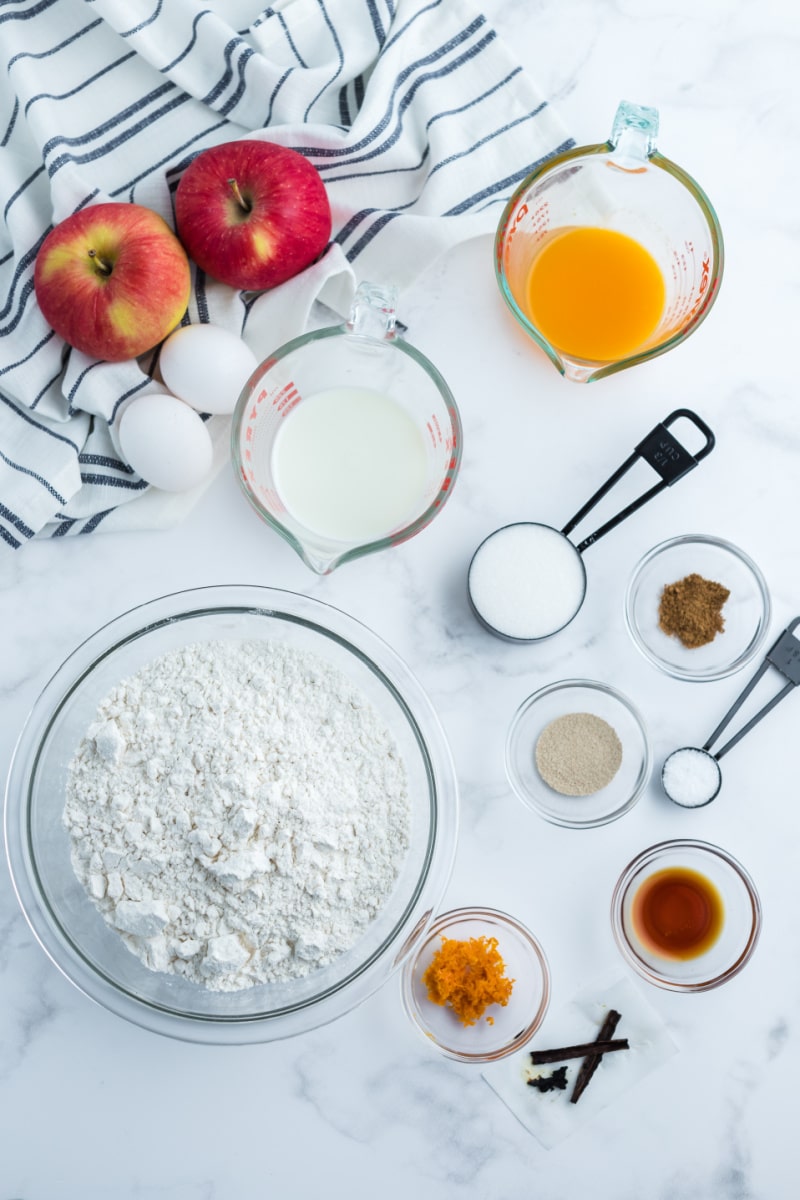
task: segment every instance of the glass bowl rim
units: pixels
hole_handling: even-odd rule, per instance
[[[624,594],[623,609],[626,628],[633,643],[642,655],[655,667],[671,678],[689,682],[714,682],[735,674],[755,658],[767,639],[772,613],[771,595],[763,572],[747,553],[729,540],[715,535],[690,533],[675,536],[659,542],[642,555],[633,568]],[[634,590],[645,568],[663,554],[675,547],[694,543],[710,546],[730,554],[749,572],[756,586],[756,592],[761,605],[760,626],[750,645],[731,662],[724,666],[702,672],[690,671],[666,662],[646,643],[633,616]]]
[[[539,940],[523,922],[504,911],[486,906],[463,906],[437,914],[417,943],[414,953],[406,959],[401,978],[401,993],[404,1010],[417,1032],[449,1059],[466,1063],[486,1063],[499,1060],[522,1048],[540,1028],[548,1010],[551,993],[551,977],[548,959]],[[413,976],[419,956],[432,939],[459,922],[473,919],[492,922],[497,926],[511,929],[518,935],[537,961],[542,977],[542,989],[538,1007],[527,1026],[516,1034],[510,1041],[496,1050],[479,1053],[462,1052],[441,1044],[420,1020],[418,1007],[413,998]]]
[[[569,678],[546,685],[529,695],[516,709],[507,732],[505,746],[505,764],[507,779],[518,799],[541,818],[561,827],[573,829],[589,829],[608,824],[628,813],[640,799],[649,781],[653,762],[653,752],[649,733],[643,716],[637,707],[626,695],[611,685],[595,680],[580,678]],[[609,813],[586,821],[570,820],[544,811],[535,801],[518,777],[513,761],[513,749],[516,744],[516,737],[523,719],[539,700],[558,691],[579,687],[601,692],[618,702],[629,714],[641,733],[643,749],[642,761],[638,782],[632,793],[622,806]]]
[[[726,982],[740,972],[751,958],[759,939],[762,925],[762,908],[759,894],[751,875],[731,853],[712,843],[699,839],[677,838],[655,843],[637,854],[622,871],[613,890],[611,901],[611,922],[614,939],[626,963],[648,982],[663,989],[680,993],[692,993],[710,990]],[[624,899],[632,881],[643,867],[658,860],[664,852],[684,848],[714,856],[726,864],[743,884],[751,905],[752,921],[745,945],[734,962],[709,980],[691,981],[670,980],[649,966],[634,953],[625,934],[622,918]]]
[[[328,603],[287,589],[248,584],[214,584],[162,594],[121,612],[95,629],[67,654],[47,679],[29,710],[12,752],[5,784],[4,823],[6,857],[14,893],[36,941],[64,977],[89,999],[140,1027],[181,1040],[214,1044],[247,1044],[294,1036],[342,1016],[375,992],[398,969],[429,924],[452,871],[458,833],[458,786],[451,751],[438,715],[416,676],[392,647],[358,619]],[[341,981],[316,997],[262,1013],[228,1016],[187,1013],[135,996],[99,970],[73,944],[39,884],[29,838],[30,787],[43,744],[54,721],[83,679],[118,649],[180,619],[236,613],[282,618],[328,636],[362,662],[396,699],[423,751],[431,786],[433,817],[423,872],[397,920],[379,947]]]

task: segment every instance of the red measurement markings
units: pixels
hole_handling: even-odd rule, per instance
[[[436,447],[443,443],[443,439],[440,425],[435,414],[432,414],[426,425],[433,446]]]
[[[293,382],[291,381],[272,396],[271,406],[275,414],[284,417],[299,402],[300,396]],[[259,407],[265,399],[269,399],[269,394],[266,390],[262,389],[257,396],[247,418],[247,423],[244,428],[244,439],[246,443],[253,443],[255,439],[255,424],[259,416]],[[251,461],[251,456],[249,450],[245,449],[244,455],[246,460]],[[252,469],[247,477],[253,482]]]
[[[273,409],[277,412],[282,414],[291,410],[299,400],[299,394],[292,380],[274,394],[271,402]]]
[[[701,294],[705,292],[709,284],[710,270],[710,260],[707,254],[703,259],[701,266],[701,278],[699,286],[699,291]]]
[[[272,515],[285,513],[287,511],[281,499],[275,489],[262,485],[258,485],[257,491],[265,506]]]
[[[710,259],[708,255],[704,255],[701,265],[701,276],[698,288],[698,294],[690,310],[689,317],[693,318],[704,303],[710,282]]]
[[[527,203],[523,203],[516,212],[513,224],[506,223],[502,236],[498,240],[498,248],[502,247],[503,254],[507,265],[510,261],[513,240],[517,232],[523,231],[529,238],[532,234],[535,242],[540,242],[550,228],[550,215],[549,204],[548,200],[542,200],[532,211]]]

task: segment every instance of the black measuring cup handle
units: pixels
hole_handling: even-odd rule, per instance
[[[646,461],[659,475],[659,481],[582,541],[576,548],[580,553],[640,508],[663,489],[674,484],[702,461],[714,449],[715,437],[709,426],[692,409],[680,408],[673,411],[650,432],[636,447],[633,452],[560,531],[567,536],[577,525],[639,459]],[[692,455],[670,431],[670,426],[683,417],[692,422],[705,438],[704,444],[698,452]]]

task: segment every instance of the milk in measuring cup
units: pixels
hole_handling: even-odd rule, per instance
[[[308,395],[282,420],[272,451],[272,471],[278,496],[294,519],[319,536],[345,542],[368,542],[387,535],[424,511],[427,474],[426,451],[422,433],[407,412],[388,395],[370,388],[339,386]]]

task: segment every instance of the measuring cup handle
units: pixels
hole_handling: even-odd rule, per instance
[[[710,453],[715,444],[715,436],[709,427],[696,413],[686,408],[678,408],[671,413],[650,432],[636,448],[635,453],[649,463],[659,474],[666,485],[671,486]],[[705,436],[705,443],[697,453],[693,454],[686,450],[668,430],[680,418],[687,418]]]
[[[659,129],[659,114],[656,108],[637,104],[623,100],[617,108],[608,145],[613,149],[612,163],[617,166],[630,169],[641,168],[656,150],[656,141]]]
[[[692,469],[711,452],[715,444],[714,433],[692,410],[682,408],[673,411],[638,444],[634,451],[560,531],[566,536],[634,464],[639,457],[655,469],[660,477],[660,481],[640,496],[580,543],[577,548],[580,553],[640,508],[666,487],[675,483]],[[705,442],[698,454],[691,454],[674,436],[668,427],[681,417],[686,417],[704,434]]]
[[[362,281],[356,290],[345,327],[346,332],[351,335],[372,337],[381,340],[392,341],[396,336],[396,327],[398,323],[396,318],[397,288],[392,284],[385,285]]]

